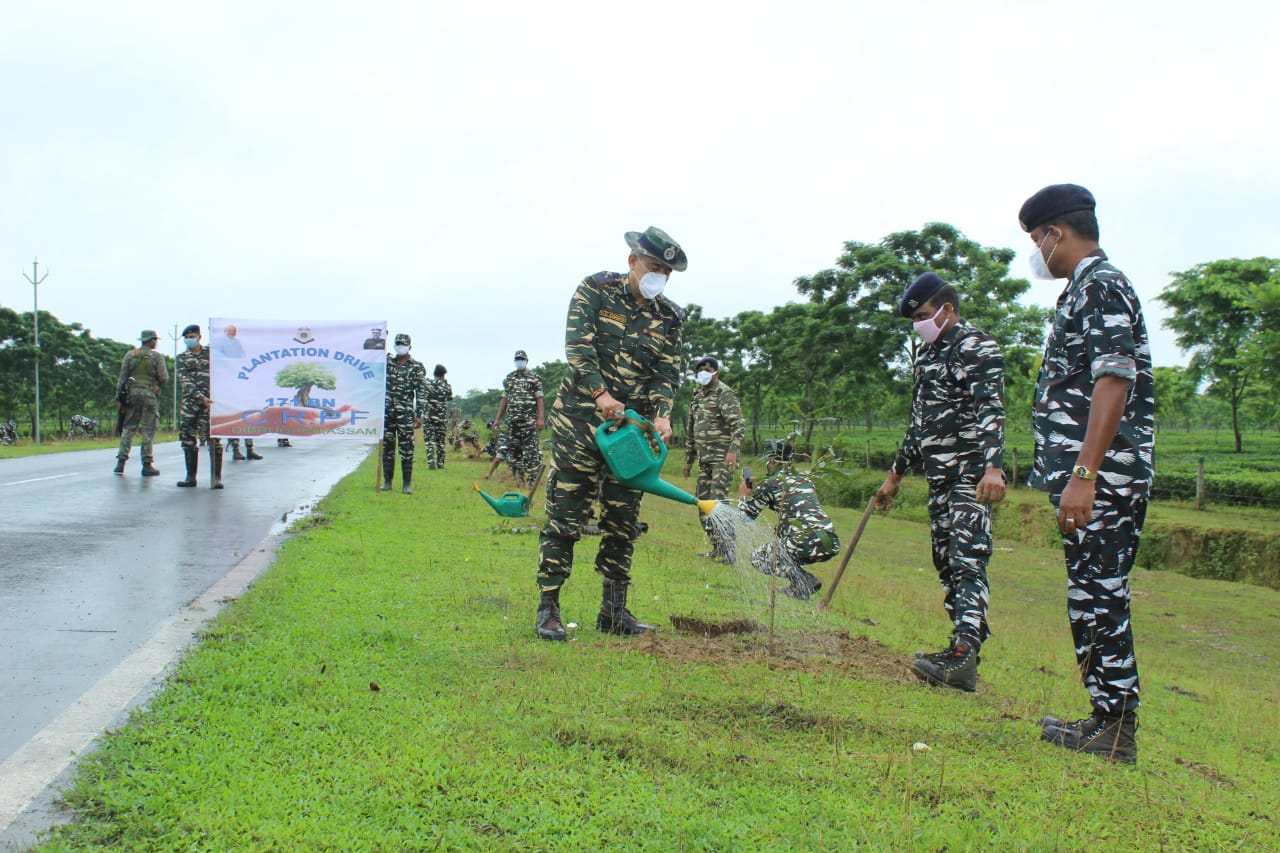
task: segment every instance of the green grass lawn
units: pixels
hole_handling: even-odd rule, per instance
[[[628,640],[601,636],[593,627],[601,587],[591,568],[596,540],[582,540],[575,575],[563,592],[564,617],[581,625],[570,643],[545,643],[534,638],[536,535],[542,500],[530,519],[501,519],[469,489],[487,466],[455,459],[444,472],[420,471],[414,496],[373,492],[372,459],[345,480],[285,545],[275,565],[219,618],[146,709],[83,760],[67,800],[77,819],[45,840],[41,850],[923,850],[1273,850],[1280,846],[1280,651],[1280,592],[1141,569],[1133,575],[1136,644],[1143,680],[1139,764],[1123,768],[1039,742],[1039,715],[1083,716],[1088,704],[1075,669],[1065,612],[1065,580],[1061,550],[998,540],[990,569],[994,638],[984,647],[978,694],[927,688],[909,674],[912,650],[943,646],[948,633],[923,523],[894,516],[873,518],[829,612],[779,596],[774,605],[766,577],[696,557],[706,547],[694,508],[651,497],[645,499],[631,604],[638,617],[661,626],[656,637]],[[710,638],[674,629],[671,617],[758,622],[761,632]],[[848,540],[858,513],[836,510],[839,533]],[[818,571],[829,585],[835,562]]]

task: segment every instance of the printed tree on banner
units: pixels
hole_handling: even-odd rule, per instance
[[[309,406],[312,388],[317,386],[323,390],[336,390],[336,377],[321,365],[314,363],[298,363],[284,368],[277,373],[275,378],[277,387],[296,389],[295,401],[298,406]]]

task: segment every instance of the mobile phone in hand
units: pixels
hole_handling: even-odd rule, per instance
[[[750,466],[742,466],[742,476],[743,480],[749,489],[754,489],[754,485],[752,479],[752,470]]]

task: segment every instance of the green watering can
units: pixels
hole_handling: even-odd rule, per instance
[[[699,500],[694,496],[661,479],[661,470],[669,452],[650,422],[633,410],[627,409],[621,423],[609,421],[596,427],[595,440],[612,474],[622,485],[683,503],[697,505],[703,514],[710,514],[718,504],[717,500]]]
[[[473,484],[473,488],[499,515],[507,517],[527,517],[530,504],[529,498],[521,492],[511,491],[506,492],[499,498],[495,498],[481,490],[477,484]]]

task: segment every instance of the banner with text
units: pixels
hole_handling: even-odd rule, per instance
[[[386,322],[305,323],[243,319],[212,318],[207,329],[211,363],[211,388],[210,435],[223,438],[296,437],[379,440],[383,429],[386,364]]]

